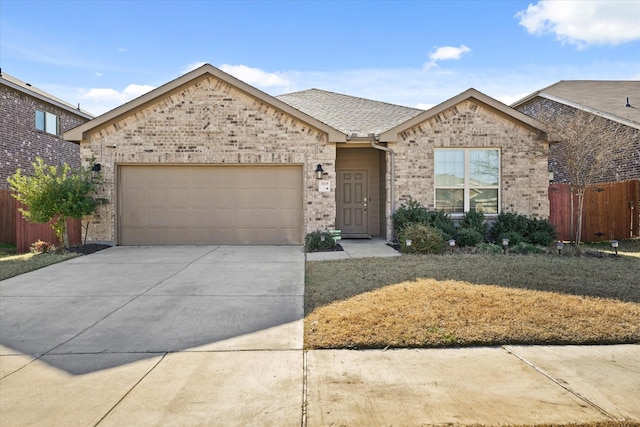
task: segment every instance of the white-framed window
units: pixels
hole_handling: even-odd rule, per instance
[[[36,110],[36,129],[54,135],[58,135],[59,125],[59,120],[57,115],[47,112],[40,110]]]
[[[434,155],[435,167],[435,208],[453,214],[462,214],[468,211],[473,210],[487,214],[498,214],[500,203],[500,153],[498,149],[458,148],[454,149],[435,149]]]

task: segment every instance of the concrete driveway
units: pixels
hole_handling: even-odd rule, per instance
[[[204,410],[210,423],[223,425],[223,416],[248,425],[258,414],[262,424],[299,425],[302,394],[302,334],[304,275],[304,254],[301,247],[282,246],[274,247],[195,246],[191,247],[115,247],[0,282],[0,353],[2,362],[0,366],[0,425],[94,425],[101,421],[101,425],[190,424],[189,417],[201,420]],[[173,407],[177,418],[171,419],[156,410],[160,404]],[[117,405],[124,396],[137,410],[132,412],[125,404]],[[194,402],[188,396],[194,392],[204,401]],[[132,390],[144,377],[145,385]],[[163,370],[153,370],[162,361]],[[267,395],[277,397],[273,399],[256,398]],[[208,378],[200,383],[193,378]],[[195,384],[204,390],[192,390]]]
[[[640,421],[640,345],[598,346],[507,346],[491,348],[372,350],[302,350],[303,322],[304,254],[301,247],[116,247],[0,282],[0,426],[233,426],[418,425],[519,425],[581,423],[616,420]],[[344,245],[349,258],[363,255],[388,256],[384,242],[372,242],[381,248],[367,248],[367,241]]]

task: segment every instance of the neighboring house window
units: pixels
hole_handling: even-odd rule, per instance
[[[499,150],[495,149],[435,149],[435,208],[453,214],[462,214],[468,211],[473,210],[487,214],[497,214],[499,207],[500,166]]]
[[[36,129],[42,131],[55,135],[58,135],[58,116],[54,114],[40,110],[36,110]]]

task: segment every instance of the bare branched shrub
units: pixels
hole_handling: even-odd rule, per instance
[[[549,100],[541,100],[520,108],[522,112],[539,120],[544,126],[551,140],[557,142],[550,147],[550,163],[554,169],[556,181],[569,183],[571,191],[577,198],[577,206],[574,208],[572,199],[572,229],[575,242],[579,245],[581,238],[585,194],[588,187],[596,183],[616,180],[616,167],[627,159],[638,145],[639,131],[623,124],[589,112],[562,105]]]

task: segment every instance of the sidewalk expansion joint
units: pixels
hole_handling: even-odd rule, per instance
[[[510,354],[526,364],[566,391],[585,403],[586,404],[599,412],[608,418],[614,421],[618,420],[616,417],[606,411],[606,410],[571,388],[561,381],[556,379],[552,375],[528,360],[516,353],[515,350],[503,345],[501,348]]]
[[[302,396],[302,410],[301,423],[301,427],[307,427],[307,400],[308,396],[307,391],[307,351],[303,350],[302,354],[303,360],[303,367],[302,365],[303,373]]]
[[[94,425],[95,427],[102,423],[115,409],[143,380],[164,360],[168,353],[164,353],[160,359],[127,391],[124,394]]]

